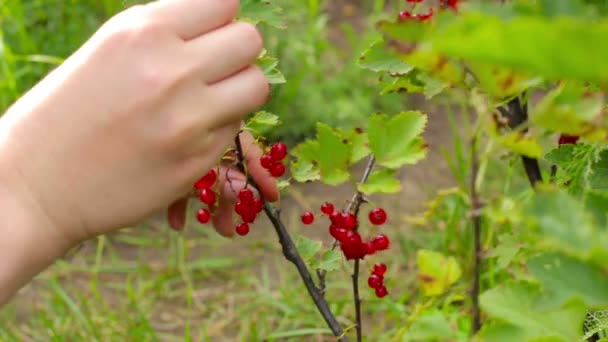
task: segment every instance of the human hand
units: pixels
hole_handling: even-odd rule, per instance
[[[15,104],[0,121],[0,182],[25,203],[34,203],[42,222],[51,222],[54,229],[74,243],[132,224],[175,201],[191,190],[193,183],[216,163],[237,134],[242,118],[263,104],[268,98],[269,86],[261,70],[252,65],[262,49],[262,38],[251,24],[233,22],[238,10],[238,0],[164,0],[131,8],[108,21],[86,44]],[[220,232],[226,234],[230,196],[225,190],[214,221]]]
[[[233,220],[234,205],[238,200],[238,192],[247,185],[247,179],[243,174],[234,168],[226,166],[220,166],[218,174],[218,183],[217,187],[219,196],[217,207],[213,208],[212,223],[217,232],[224,236],[229,237],[234,236],[235,224]],[[244,154],[245,162],[249,174],[253,179],[259,188],[259,192],[266,201],[274,202],[279,199],[279,194],[276,182],[269,172],[262,167],[259,160],[263,153],[259,146],[255,142],[253,137],[249,132],[245,131],[239,135]],[[185,197],[173,203],[169,208],[167,217],[170,225],[173,229],[179,230],[183,229],[186,219],[186,211],[188,203],[188,197]]]

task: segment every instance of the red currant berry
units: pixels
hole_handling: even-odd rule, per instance
[[[255,220],[257,216],[257,213],[249,208],[246,209],[240,216],[244,223],[253,223]]]
[[[345,228],[349,230],[353,230],[357,228],[357,219],[355,215],[351,213],[343,213],[341,219],[342,224]]]
[[[252,203],[252,207],[256,213],[260,213],[263,209],[263,203],[262,199],[258,198],[255,198]]]
[[[239,200],[245,203],[251,203],[254,198],[254,195],[252,190],[248,188],[245,188],[240,190],[238,196]]]
[[[270,169],[274,162],[274,159],[269,155],[263,155],[260,159],[261,166],[266,169]]]
[[[384,286],[380,286],[382,287],[376,288],[375,293],[378,298],[382,298],[388,295],[388,291],[386,287]]]
[[[209,222],[211,217],[209,210],[205,209],[199,209],[197,212],[196,217],[198,222],[202,224],[205,224]]]
[[[216,199],[216,195],[214,191],[209,188],[206,188],[201,190],[199,198],[201,202],[202,202],[208,205],[212,205],[215,203]]]
[[[210,171],[201,178],[195,183],[195,188],[198,189],[204,189],[209,188],[216,182],[217,178],[217,174],[215,170],[216,169],[211,169]]]
[[[371,274],[368,279],[368,283],[369,287],[373,289],[377,289],[383,286],[383,277],[377,275],[375,274]]]
[[[278,162],[272,165],[269,171],[270,171],[270,173],[274,178],[278,178],[282,176],[285,172],[286,168],[285,167],[282,163]]]
[[[248,210],[247,206],[243,203],[241,202],[237,202],[234,207],[236,213],[240,215],[244,214],[242,213]]]
[[[312,224],[314,220],[314,214],[311,212],[306,212],[301,216],[301,220],[303,224],[308,225]]]
[[[375,247],[372,241],[369,241],[364,243],[364,247],[366,255],[372,255],[376,253]]]
[[[430,8],[428,12],[425,14],[420,14],[416,15],[416,18],[421,21],[425,21],[430,19],[433,17],[434,13],[433,8]]]
[[[412,18],[412,16],[411,12],[407,11],[401,11],[398,16],[398,19],[402,21],[405,20]]]
[[[322,204],[321,209],[322,212],[327,215],[331,215],[334,211],[334,206],[332,203],[326,202]]]
[[[287,155],[287,145],[283,143],[279,142],[272,145],[270,152],[270,154],[275,161],[280,161],[284,159]]]
[[[558,141],[558,145],[571,144],[576,144],[578,141],[580,137],[579,136],[575,136],[563,134],[561,134]]]
[[[345,240],[347,236],[348,230],[344,229],[332,224],[329,229],[330,235],[334,238],[339,241],[343,241]]]
[[[241,236],[244,236],[248,234],[250,230],[250,229],[249,225],[245,223],[242,223],[236,226],[236,233]]]
[[[369,214],[369,219],[372,224],[377,225],[382,225],[386,222],[387,218],[386,212],[381,208],[377,208],[372,210]]]
[[[389,247],[390,242],[388,237],[387,236],[383,234],[378,234],[372,241],[375,250],[378,251],[382,251],[388,249]]]
[[[373,274],[375,274],[379,276],[384,276],[387,270],[387,268],[386,264],[382,263],[376,263],[373,267]]]
[[[330,214],[330,221],[335,225],[341,227],[343,226],[342,221],[342,215],[340,212],[336,211],[334,211],[334,212]]]

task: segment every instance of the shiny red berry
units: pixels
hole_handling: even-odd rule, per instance
[[[263,155],[260,159],[260,163],[263,168],[268,169],[273,165],[274,161],[274,159],[269,155]]]
[[[273,177],[278,178],[282,176],[285,172],[285,167],[282,163],[278,162],[273,164],[269,171],[270,171],[270,173]]]
[[[270,154],[275,161],[280,161],[284,159],[287,155],[287,145],[283,143],[279,142],[272,145],[270,152]]]
[[[372,241],[369,241],[364,243],[365,254],[367,255],[371,255],[375,254],[376,250],[376,249]]]
[[[334,211],[334,206],[332,203],[326,202],[321,205],[321,210],[324,214],[329,215],[331,215]]]
[[[382,287],[376,288],[375,293],[378,298],[382,298],[388,295],[388,291],[386,287],[384,286],[380,286]]]
[[[308,225],[313,223],[314,219],[314,214],[311,212],[306,212],[301,216],[301,220],[303,224]]]
[[[401,11],[398,16],[398,19],[404,21],[402,20],[406,20],[412,18],[412,16],[411,12],[407,11]]]
[[[254,197],[253,191],[252,190],[248,188],[244,188],[239,191],[238,197],[241,202],[247,203],[251,203]]]
[[[376,263],[373,267],[373,269],[372,273],[377,275],[380,276],[384,276],[387,270],[387,268],[386,264],[382,263]]]
[[[204,189],[209,188],[216,182],[217,178],[217,174],[215,170],[216,169],[211,169],[210,171],[201,178],[195,183],[195,188],[198,189]]]
[[[558,141],[558,145],[571,144],[576,144],[580,138],[579,136],[565,135],[567,134],[561,134]]]
[[[348,230],[345,229],[332,224],[329,229],[330,235],[334,238],[339,241],[341,241],[345,240],[347,236]]]
[[[369,220],[372,224],[377,225],[382,225],[386,222],[387,218],[386,212],[381,208],[374,208],[369,214]]]
[[[390,242],[388,237],[387,236],[383,234],[378,234],[372,241],[375,250],[378,251],[382,251],[388,249],[389,247]]]
[[[351,213],[343,213],[341,219],[342,224],[344,228],[351,230],[353,230],[357,228],[357,219],[355,215]]]
[[[343,227],[342,222],[342,213],[338,212],[339,211],[334,211],[334,212],[330,214],[330,220],[332,223],[333,224],[340,227]]]
[[[249,225],[245,223],[240,223],[242,224],[237,225],[235,230],[238,235],[243,236],[247,235],[249,233],[250,229]]]
[[[244,223],[253,223],[255,220],[257,216],[257,213],[251,208],[248,207],[240,216]]]
[[[197,212],[196,217],[198,222],[202,224],[205,224],[209,222],[210,221],[211,215],[208,209],[199,209]]]
[[[263,203],[262,199],[258,198],[255,198],[252,203],[251,207],[253,208],[256,213],[260,213],[263,209]]]
[[[216,193],[212,190],[210,188],[206,188],[201,190],[199,197],[200,201],[208,205],[212,205],[215,203],[216,199]]]
[[[383,286],[383,277],[377,275],[375,274],[371,274],[368,279],[368,283],[369,287],[373,289],[377,289]]]
[[[241,202],[237,202],[234,207],[236,213],[240,215],[247,210],[247,206],[243,203]]]
[[[433,8],[430,8],[428,12],[425,14],[420,14],[416,15],[416,19],[421,20],[419,21],[424,21],[428,20],[432,18],[434,14]]]

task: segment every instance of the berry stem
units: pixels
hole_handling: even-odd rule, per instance
[[[346,342],[349,340],[345,336],[342,328],[330,308],[321,291],[316,285],[305,263],[299,254],[291,237],[281,219],[279,209],[275,208],[264,200],[263,210],[271,222],[277,234],[282,250],[284,257],[289,261],[294,264],[308,292],[315,304],[318,310],[334,335],[338,337],[336,341]],[[245,173],[244,158],[242,147],[239,134],[235,139],[235,143],[237,159],[237,166],[241,172]],[[248,177],[249,184],[257,188],[257,185],[251,177]]]
[[[475,135],[471,142],[471,162],[470,195],[470,199],[472,215],[472,221],[474,240],[474,248],[473,252],[474,264],[474,275],[471,293],[472,301],[472,335],[475,335],[481,327],[481,320],[479,303],[480,285],[480,278],[482,258],[481,243],[481,212],[482,206],[477,187],[477,180],[479,169],[479,157],[477,151],[477,138]]]

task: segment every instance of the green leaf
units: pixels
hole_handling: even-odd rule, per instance
[[[340,130],[335,130],[323,123],[317,123],[317,140],[309,140],[297,146],[294,149],[292,154],[297,158],[296,162],[292,163],[292,170],[294,178],[300,182],[318,179],[327,184],[332,185],[337,185],[347,181],[350,177],[348,170],[350,163],[352,152],[352,144],[342,134]]]
[[[251,131],[255,135],[262,135],[269,130],[269,129],[278,125],[281,123],[278,116],[274,114],[264,111],[260,111],[255,113],[252,117],[248,119],[246,124],[245,129]]]
[[[322,247],[322,243],[319,241],[315,241],[303,236],[299,235],[295,239],[295,244],[298,251],[303,260],[308,264],[313,260]]]
[[[285,16],[282,9],[269,0],[240,0],[240,12],[239,19],[249,21],[255,24],[264,23],[277,28],[285,28],[286,26],[284,20]]]
[[[373,42],[372,45],[365,50],[359,59],[358,64],[362,67],[377,72],[384,71],[395,74],[405,74],[412,70],[413,67],[404,62],[397,56],[389,52],[382,40]]]
[[[416,111],[409,111],[400,113],[392,117],[385,114],[378,114],[374,115],[369,119],[368,130],[368,134],[370,142],[370,147],[379,164],[388,168],[398,168],[405,164],[413,164],[422,159],[426,154],[427,148],[424,144],[421,135],[426,125],[427,119],[426,115]]]
[[[385,81],[381,80],[380,84],[382,87],[381,95],[396,92],[419,93],[424,94],[428,100],[439,94],[449,85],[437,79],[432,77],[419,69],[415,69],[406,74],[388,78],[390,81]]]
[[[395,193],[401,191],[401,185],[399,180],[395,178],[396,171],[389,169],[382,170],[377,170],[371,173],[368,180],[364,183],[358,183],[358,190],[366,194],[381,193]]]
[[[265,53],[257,59],[257,63],[263,71],[269,84],[281,84],[286,83],[286,79],[282,73],[278,68],[278,64],[279,64],[277,59],[269,56]]]
[[[319,269],[329,271],[335,270],[339,268],[343,259],[342,254],[337,250],[333,249],[329,249],[323,253],[316,268]]]
[[[421,341],[433,341],[438,340],[442,341],[446,340],[453,339],[457,336],[456,332],[452,328],[444,313],[435,310],[434,312],[420,316],[413,322],[406,334],[408,340]]]
[[[540,293],[539,287],[531,284],[522,282],[505,283],[483,293],[480,297],[480,303],[483,310],[489,315],[513,326],[500,325],[491,329],[493,335],[504,336],[508,332],[518,333],[514,336],[526,336],[525,341],[535,340],[541,338],[550,338],[555,341],[572,341],[579,340],[581,336],[581,328],[587,309],[581,301],[573,301],[558,309],[540,311],[536,306]]]
[[[370,154],[368,134],[357,128],[353,128],[346,133],[345,136],[352,146],[352,153],[350,163],[353,164],[361,160],[366,157]]]
[[[536,139],[531,137],[525,136],[518,132],[510,132],[510,133],[497,137],[496,141],[501,145],[509,150],[518,154],[526,156],[532,158],[539,158],[542,156],[543,152],[542,148]]]
[[[459,265],[454,257],[447,257],[438,252],[422,249],[417,251],[418,278],[420,288],[425,296],[437,296],[444,293],[461,278],[462,272]]]
[[[599,268],[589,264],[567,256],[554,253],[547,253],[528,261],[528,268],[533,275],[542,283],[545,290],[549,291],[551,296],[548,300],[551,304],[558,307],[568,302],[574,298],[580,298],[588,305],[594,307],[599,307],[608,306],[608,274]]]
[[[492,256],[497,258],[497,269],[504,269],[508,267],[514,259],[521,248],[521,244],[516,239],[513,234],[504,234],[499,237],[499,243],[492,252]]]

